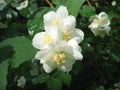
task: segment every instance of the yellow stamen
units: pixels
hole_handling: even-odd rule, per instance
[[[70,31],[66,31],[64,34],[64,39],[67,41],[71,39],[71,32]]]
[[[101,19],[101,24],[104,25],[108,22],[107,20],[103,19],[102,21]]]
[[[54,21],[54,24],[57,26],[59,26],[59,19],[57,17]]]
[[[58,64],[65,63],[64,57],[65,58],[66,57],[64,53],[59,53],[61,54],[55,54],[53,57],[54,61]]]
[[[49,44],[53,43],[54,39],[48,34],[45,34],[44,38],[44,42],[45,44]]]

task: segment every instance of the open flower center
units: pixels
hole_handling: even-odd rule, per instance
[[[107,25],[108,21],[107,19],[103,19],[102,21],[101,19],[101,25]]]
[[[54,39],[48,34],[45,34],[44,38],[44,42],[45,44],[49,44],[53,43]]]
[[[71,39],[71,32],[70,31],[66,31],[65,33],[64,31],[64,39],[67,41]]]
[[[63,53],[59,53],[61,54],[55,54],[53,57],[54,61],[58,64],[65,63],[64,57],[65,59],[66,55]]]
[[[54,24],[57,26],[59,26],[59,19],[57,17],[54,21]]]

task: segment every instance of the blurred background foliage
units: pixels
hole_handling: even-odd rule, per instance
[[[18,10],[15,8],[18,7],[23,0],[1,0],[0,3],[0,90],[39,90],[37,89],[46,90],[102,90],[120,90],[120,4],[119,0],[28,0],[28,7]],[[70,14],[75,16],[77,20],[77,27],[84,31],[85,36],[84,41],[79,45],[82,47],[83,61],[78,61],[73,65],[73,69],[69,74],[59,71],[55,70],[49,74],[45,73],[41,65],[38,60],[34,60],[34,56],[37,50],[33,48],[31,44],[33,36],[37,33],[44,30],[43,25],[43,15],[51,10],[56,10],[59,5],[66,5]],[[107,12],[111,21],[111,28],[110,35],[103,38],[98,37],[100,36],[95,37],[92,33],[88,27],[89,23],[88,20],[90,16],[97,14],[102,11]]]

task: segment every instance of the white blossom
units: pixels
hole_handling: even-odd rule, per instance
[[[33,39],[32,41],[33,41],[32,45],[36,48],[39,49],[43,49],[48,48],[50,44],[54,44],[57,40],[58,42],[59,35],[60,34],[55,31],[57,30],[53,30],[50,32],[51,31],[45,32],[41,32],[36,34]]]
[[[103,38],[107,33],[108,36],[110,29],[111,31],[111,27],[108,25],[110,25],[110,21],[107,14],[105,12],[101,12],[100,14],[90,17],[89,21],[92,22],[89,26],[89,27],[95,36],[99,35],[99,36]]]
[[[33,43],[32,43],[35,48],[39,49],[43,49],[48,48],[50,44],[53,44],[57,42],[58,41],[63,40],[68,41],[72,39],[76,40],[79,43],[83,40],[84,36],[84,32],[83,34],[82,30],[75,28],[76,24],[76,20],[74,16],[68,15],[68,12],[66,7],[62,6],[60,6],[56,12],[52,11],[51,11],[44,15],[44,25],[45,31],[43,32],[38,33],[34,36],[33,41]]]
[[[59,28],[58,29],[58,30],[61,34],[61,39],[67,41],[71,40],[72,39],[76,40],[79,44],[84,38],[84,34],[83,31],[77,28],[75,28],[76,24],[76,20],[74,16],[69,16],[64,19],[62,21]]]
[[[37,33],[33,38],[32,43],[32,45],[36,48],[40,50],[41,51],[38,51],[35,57],[37,59],[39,59],[41,64],[43,64],[43,68],[45,71],[45,72],[49,73],[54,69],[56,68],[65,72],[69,72],[72,68],[72,66],[75,62],[75,60],[82,60],[83,57],[81,53],[81,49],[79,45],[78,44],[84,39],[84,35],[83,31],[77,28],[76,27],[76,20],[74,16],[68,14],[67,8],[65,6],[61,6],[57,9],[56,13],[55,11],[51,11],[45,14],[43,19],[44,23],[44,27],[45,31]]]
[[[67,16],[68,18],[68,12],[66,7],[62,6],[61,6],[57,9],[56,13],[55,11],[51,11],[44,15],[44,26],[45,30],[49,30],[56,29],[60,26],[60,24],[64,18],[65,19]]]
[[[112,0],[112,4],[111,2],[112,6],[116,6],[117,2],[114,0],[113,2]]]
[[[56,33],[57,31],[60,35],[59,34],[59,39],[63,39],[67,41],[71,39],[75,39],[79,43],[83,40],[84,36],[84,33],[79,29],[75,28],[76,24],[76,20],[74,16],[68,14],[68,11],[66,7],[64,6],[60,6],[56,12],[55,11],[51,11],[44,15],[44,27],[46,31],[49,31],[56,30]]]
[[[65,41],[59,41],[59,42],[52,45],[47,49],[44,49],[40,51],[38,51],[35,57],[37,59],[39,59],[41,64],[43,64],[43,70],[44,68],[45,72],[50,73],[53,69],[58,68],[58,69],[63,71],[64,72],[69,72],[72,68],[72,66],[75,62],[75,60],[82,60],[83,56],[82,56],[80,47],[79,46],[75,46],[78,44],[71,43],[69,44]]]
[[[20,3],[18,7],[15,8],[18,10],[20,10],[27,7],[28,5],[28,0],[24,0],[24,1]]]
[[[24,88],[24,87],[26,84],[26,78],[23,76],[21,76],[17,81],[17,86],[23,88]]]

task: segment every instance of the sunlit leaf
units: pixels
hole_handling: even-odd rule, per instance
[[[8,69],[9,63],[8,65],[8,60],[5,60],[7,61],[2,61],[4,62],[0,63],[0,90],[6,90],[7,80]]]
[[[52,3],[58,5],[64,5],[66,2],[66,0],[52,0]]]
[[[66,5],[70,14],[74,16],[77,16],[82,5],[85,1],[86,0],[67,0],[65,5]]]
[[[33,58],[34,58],[35,52],[36,54],[36,49],[33,48],[32,43],[31,41],[23,36],[19,37],[10,38],[8,39],[3,41],[3,42],[0,43],[0,47],[2,47],[8,45],[12,46],[14,49],[15,53],[11,59],[10,62],[12,67],[17,67],[24,62],[29,60]]]
[[[93,6],[84,5],[82,8],[81,10],[80,8],[80,14],[85,17],[89,17],[95,15],[96,14],[95,9]]]

